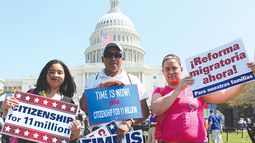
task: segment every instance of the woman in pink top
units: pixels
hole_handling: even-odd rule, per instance
[[[207,135],[204,123],[203,114],[204,104],[207,103],[217,104],[224,103],[236,97],[241,91],[245,85],[243,84],[232,87],[225,90],[209,94],[207,96],[203,96],[199,98],[193,98],[190,86],[194,81],[191,76],[182,77],[183,68],[181,65],[180,58],[174,54],[170,54],[165,56],[162,62],[162,71],[168,85],[164,87],[159,87],[154,90],[152,97],[151,107],[152,109],[152,114],[157,114],[158,116],[157,124],[156,129],[155,138],[162,143],[171,143],[184,142],[203,143],[207,142]],[[252,69],[252,70],[255,75],[255,65],[252,63],[247,63],[248,67]]]

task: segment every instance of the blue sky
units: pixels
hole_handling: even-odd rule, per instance
[[[0,48],[1,54],[0,59],[1,63],[0,72],[0,78],[7,79],[19,79],[25,76],[35,76],[39,74],[43,66],[51,59],[61,59],[70,67],[80,66],[84,64],[84,51],[89,45],[89,38],[94,30],[99,18],[106,14],[110,8],[110,4],[109,0],[92,0],[94,1],[81,0],[0,0]],[[161,65],[161,61],[164,56],[169,53],[174,53],[180,56],[184,65],[184,59],[222,45],[238,38],[242,38],[250,60],[254,60],[255,36],[255,26],[254,10],[255,1],[251,0],[152,0],[120,0],[120,7],[122,12],[132,20],[141,39],[141,46],[146,50],[145,61],[145,65],[157,66]]]

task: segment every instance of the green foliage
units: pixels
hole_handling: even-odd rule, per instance
[[[255,108],[255,81],[247,83],[245,89],[241,92],[239,96],[227,103],[229,106],[236,107],[240,107],[240,106],[244,108],[251,106],[251,107]]]
[[[238,110],[238,116],[241,117],[251,117],[252,113],[253,114],[255,106],[255,81],[247,83],[245,89],[241,92],[239,96],[238,96],[234,99],[228,102],[229,103],[221,104],[217,105],[217,109],[221,111],[224,111],[226,109],[234,109]]]

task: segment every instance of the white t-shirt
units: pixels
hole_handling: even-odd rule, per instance
[[[87,89],[96,88],[99,84],[103,82],[110,81],[114,80],[115,82],[117,80],[127,85],[133,84],[131,85],[137,85],[137,87],[139,94],[140,101],[144,99],[145,99],[149,98],[148,94],[145,92],[145,88],[144,87],[141,83],[139,79],[135,76],[130,74],[127,74],[126,71],[122,70],[122,72],[114,77],[108,76],[105,74],[105,70],[104,69],[96,75],[92,76],[88,78],[85,84],[85,90]],[[100,127],[104,125],[108,123],[102,123],[104,124],[97,125],[95,126]],[[117,126],[121,124],[121,121],[116,121]],[[92,125],[91,128],[96,127]]]

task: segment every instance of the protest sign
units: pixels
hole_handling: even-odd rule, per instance
[[[117,128],[117,123],[116,125],[115,121],[113,121],[109,123],[104,125],[96,130],[92,132],[85,136],[85,138],[92,138],[105,136],[109,136],[115,134],[116,134]]]
[[[142,113],[139,96],[138,92],[137,87],[136,85],[129,85],[125,86],[113,86],[102,88],[97,88],[89,89],[85,90],[86,95],[86,99],[88,107],[88,112],[89,120],[91,125],[109,122],[115,120],[121,120],[133,118],[142,118]]]
[[[54,100],[40,96],[22,92],[16,91],[14,95],[19,101],[19,106],[15,108],[10,108],[8,111],[3,129],[2,128],[2,133],[8,135],[32,141],[39,142],[65,143],[69,142],[70,134],[71,136],[71,131],[69,127],[75,117],[77,110],[77,105],[59,101]]]
[[[238,39],[228,43],[224,45],[214,49],[186,59],[186,63],[188,74],[193,77],[195,82],[192,86],[193,97],[198,97],[214,92],[224,89],[246,82],[253,80],[254,76],[252,72],[248,67],[247,64],[249,61],[242,39]]]
[[[117,134],[113,135],[107,136],[102,136],[91,138],[84,138],[80,139],[80,143],[118,143],[117,140]],[[136,131],[131,131],[126,134],[123,140],[121,140],[121,143],[141,143],[145,142],[143,140],[143,135],[142,130],[134,130]]]

